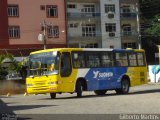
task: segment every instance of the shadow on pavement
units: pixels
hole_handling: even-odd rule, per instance
[[[58,106],[56,105],[27,105],[13,106],[9,106],[4,102],[0,99],[0,120],[34,120],[33,116],[23,115],[17,115],[13,112],[16,110],[20,110],[31,109],[43,107],[54,106]]]
[[[129,95],[138,94],[142,94],[155,93],[157,92],[160,93],[160,88],[158,89],[150,90],[138,91],[133,92],[128,94]]]
[[[155,89],[149,90],[139,91],[131,92],[127,94],[121,94],[111,93],[107,94],[107,93],[104,95],[93,95],[95,94],[91,95],[84,95],[81,97],[80,98],[76,97],[76,93],[75,96],[60,97],[55,98],[55,100],[58,99],[56,100],[65,99],[79,99],[83,98],[81,99],[90,98],[102,97],[113,96],[118,96],[122,95],[120,96],[124,95],[122,96],[129,95],[143,94],[156,93],[156,92],[160,93],[160,87],[159,89]],[[48,97],[49,98],[38,99],[41,100],[54,100],[52,99]]]

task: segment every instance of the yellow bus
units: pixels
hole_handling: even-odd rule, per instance
[[[37,94],[50,93],[51,99],[55,98],[57,93],[61,94],[62,93],[77,93],[77,97],[81,97],[83,91],[94,91],[96,95],[102,95],[106,94],[107,90],[115,90],[117,94],[125,94],[129,92],[129,88],[133,86],[145,84],[147,83],[147,69],[144,50],[140,49],[119,49],[87,48],[59,48],[55,49],[50,49],[42,50],[30,53],[29,60],[29,66],[28,64],[29,70],[28,75],[26,79],[26,83],[27,89],[28,94]]]

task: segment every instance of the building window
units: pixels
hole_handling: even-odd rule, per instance
[[[78,23],[72,23],[68,25],[70,26],[68,27],[73,28],[77,28],[78,27]]]
[[[76,8],[76,5],[74,4],[69,4],[68,3],[67,8],[72,8],[72,9]]]
[[[50,38],[54,38],[52,37],[58,38],[59,36],[59,27],[57,26],[48,26],[47,29],[48,37]]]
[[[124,24],[122,27],[122,32],[123,30],[122,34],[123,32],[123,36],[131,36],[132,35],[131,26],[130,24]]]
[[[92,43],[90,44],[82,44],[81,43],[80,48],[98,48],[98,44],[96,43]]]
[[[8,8],[8,16],[11,17],[18,17],[19,15],[19,9],[18,5],[9,5]]]
[[[105,25],[106,29],[106,32],[116,32],[116,24],[114,23],[106,23]]]
[[[95,5],[84,5],[82,9],[81,10],[83,16],[90,17],[95,16]]]
[[[124,6],[121,8],[121,12],[124,13],[131,13],[131,9],[130,6]]]
[[[115,5],[113,4],[111,5],[105,5],[105,13],[112,12],[116,13],[115,12]]]
[[[86,13],[94,13],[95,11],[95,6],[93,5],[84,5],[82,9],[81,8],[81,12]]]
[[[9,26],[8,32],[9,34],[9,38],[20,38],[20,27],[18,26]]]
[[[47,17],[58,17],[58,11],[57,6],[53,5],[48,5],[47,8]]]
[[[96,25],[94,24],[86,24],[82,26],[82,36],[85,37],[92,37],[96,36]]]
[[[123,43],[123,47],[124,49],[129,48],[137,49],[136,48],[136,43],[134,42],[130,42],[132,43]]]

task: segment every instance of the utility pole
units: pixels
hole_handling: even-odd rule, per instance
[[[136,7],[137,21],[137,26],[138,40],[138,49],[139,49],[143,48],[141,46],[141,39],[140,26],[139,13],[139,5],[140,4],[136,3]]]
[[[43,32],[44,38],[43,43],[44,49],[47,49],[47,46],[46,39],[47,41],[46,37],[47,39],[46,35],[47,25],[44,19],[43,24]]]

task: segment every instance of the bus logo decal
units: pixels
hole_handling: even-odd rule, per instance
[[[97,71],[93,71],[93,76],[94,74],[93,78],[102,78],[113,77],[113,73],[111,72],[103,72]]]

